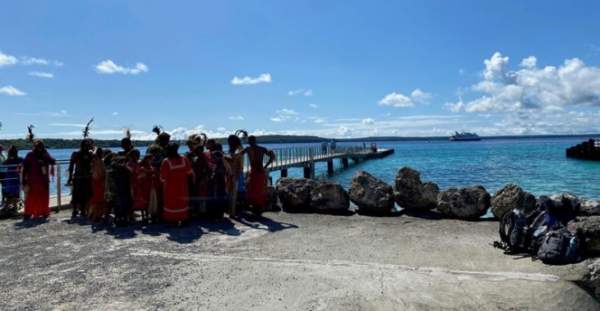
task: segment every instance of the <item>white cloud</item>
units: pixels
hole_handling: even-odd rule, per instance
[[[26,57],[26,56],[21,58],[21,63],[24,65],[49,65],[50,63],[51,62],[45,59],[32,57]]]
[[[404,107],[412,107],[415,105],[414,104],[410,97],[404,95],[399,93],[393,92],[391,93],[386,95],[384,98],[380,100],[379,105],[383,106]]]
[[[444,106],[447,109],[451,111],[456,113],[460,112],[464,109],[465,105],[462,99],[462,97],[458,102],[454,103],[450,102],[445,103]]]
[[[232,116],[229,116],[228,119],[234,121],[243,121],[244,119],[244,117],[240,115],[236,115]]]
[[[251,77],[247,76],[243,77],[234,76],[234,77],[231,81],[232,86],[233,85],[253,85],[261,83],[270,83],[272,82],[272,78],[270,74],[271,73],[265,73],[261,74],[257,77]]]
[[[301,95],[304,96],[308,97],[313,95],[313,93],[312,89],[295,89],[297,90],[292,90],[288,91],[288,95],[291,96]]]
[[[148,72],[149,68],[143,63],[139,62],[135,64],[135,66],[130,68],[118,65],[111,60],[107,59],[97,64],[95,67],[96,72],[102,74],[115,74],[117,73],[127,75],[139,75],[137,74]]]
[[[371,118],[364,118],[366,119],[362,119],[361,122],[364,125],[371,125],[375,124],[375,120]]]
[[[411,92],[411,97],[414,102],[422,104],[427,104],[431,98],[431,94],[425,92],[419,89],[416,89]]]
[[[0,87],[0,94],[11,96],[25,96],[26,94],[26,93],[10,85],[2,87]]]
[[[417,104],[427,104],[432,96],[428,93],[421,90],[417,88],[418,89],[413,90],[409,96],[400,93],[394,92],[388,94],[378,102],[380,106],[388,106],[400,108],[413,107]]]
[[[314,109],[320,108],[319,107],[319,106],[315,104],[308,104],[310,105],[308,106]]]
[[[537,63],[537,58],[534,56],[529,56],[521,61],[520,65],[523,67],[528,68],[532,68],[536,67]]]
[[[50,123],[49,126],[56,127],[72,127],[83,128],[87,125],[86,124],[76,123]]]
[[[16,57],[11,55],[5,54],[0,51],[0,67],[19,64],[28,66],[31,65],[43,65],[41,66],[53,65],[58,67],[63,65],[63,63],[59,61],[55,60],[49,60],[41,58],[23,56],[19,59]]]
[[[9,66],[17,64],[18,61],[17,58],[11,55],[5,54],[1,51],[0,52],[0,67]]]
[[[299,114],[295,111],[291,109],[290,109],[282,108],[284,109],[277,110],[274,116],[269,119],[274,122],[282,122],[287,121],[292,119],[296,120],[300,119],[298,117]]]
[[[537,67],[537,58],[530,56],[521,62],[522,68],[515,71],[508,68],[509,57],[504,57],[501,53],[497,52],[489,59],[484,61],[485,67],[482,80],[473,86],[472,90],[481,93],[481,96],[472,100],[466,104],[466,111],[479,113],[494,112],[516,112],[530,110],[540,110],[551,109],[555,110],[560,107],[600,107],[600,68],[586,65],[578,58],[568,59],[560,66],[546,66],[542,68]]]
[[[325,119],[321,117],[312,116],[314,117],[309,117],[308,120],[311,121],[316,124],[322,124],[326,122],[326,119]]]
[[[34,71],[36,72],[29,72],[29,75],[32,76],[40,78],[45,78],[50,79],[54,78],[54,74],[52,73],[44,72],[40,72]]]

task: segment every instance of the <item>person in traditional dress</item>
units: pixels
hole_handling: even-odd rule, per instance
[[[128,226],[130,219],[133,201],[131,188],[132,174],[128,166],[128,158],[120,155],[115,155],[112,160],[110,176],[111,182],[111,190],[113,194],[112,202],[113,206],[113,211],[115,218],[115,224],[118,226]]]
[[[131,133],[130,129],[126,128],[125,131],[125,137],[121,139],[120,144],[122,150],[118,152],[118,154],[123,156],[127,156],[131,151],[136,150],[134,147],[131,136]]]
[[[148,213],[152,197],[152,192],[155,188],[156,171],[152,165],[152,155],[146,155],[136,168],[133,174],[133,210],[140,211],[142,218],[142,222],[147,223],[149,220]],[[156,198],[156,193],[154,193],[154,201]]]
[[[131,176],[131,181],[130,188],[132,192],[132,205],[129,211],[129,221],[131,222],[135,221],[135,212],[133,208],[134,198],[133,193],[136,182],[136,178],[135,175],[138,170],[139,166],[140,156],[141,156],[139,150],[133,149],[128,152],[126,157],[128,158],[127,167],[129,169]]]
[[[14,145],[9,147],[6,160],[1,163],[3,165],[2,184],[2,194],[4,202],[5,212],[6,210],[5,216],[14,216],[17,212],[20,203],[21,181],[21,173],[23,158],[18,156],[18,149]]]
[[[167,157],[167,148],[170,142],[170,135],[166,132],[162,131],[161,126],[156,126],[151,130],[158,135],[157,136],[154,143],[150,145],[147,149],[146,154],[152,154],[154,157],[153,162],[154,160],[153,164],[158,170],[162,164],[163,160]]]
[[[205,133],[191,135],[187,142],[189,150],[186,155],[192,166],[194,173],[194,177],[190,182],[190,198],[191,216],[194,217],[206,213],[206,205],[208,197],[208,185],[211,172],[209,165],[209,161],[204,151],[204,145],[207,140]]]
[[[79,214],[83,216],[87,214],[88,205],[89,201],[92,196],[92,178],[91,163],[94,155],[93,154],[94,143],[89,137],[90,126],[94,119],[91,119],[87,124],[83,131],[83,139],[80,144],[80,149],[72,153],[68,169],[68,179],[67,184],[72,186],[72,196],[71,200],[72,214],[72,218],[74,218]]]
[[[237,211],[239,183],[240,179],[243,180],[243,169],[244,151],[241,140],[237,134],[241,131],[237,131],[235,135],[230,135],[228,138],[228,142],[229,148],[227,156],[225,156],[225,162],[228,168],[228,172],[226,181],[229,200],[228,213],[231,218],[235,218]]]
[[[104,159],[105,152],[101,148],[97,148],[92,159],[91,165],[92,187],[92,196],[89,201],[88,218],[93,222],[98,222],[105,216],[107,212],[105,196],[106,194],[106,169]]]
[[[29,133],[28,138],[33,144],[33,150],[27,154],[23,162],[23,189],[25,193],[25,204],[24,219],[41,217],[46,218],[50,215],[49,200],[50,196],[49,189],[50,176],[53,172],[56,162],[54,158],[49,154],[41,140],[34,139],[33,130],[33,126],[28,126]]]
[[[268,166],[272,163],[275,158],[275,154],[270,150],[258,145],[255,136],[249,136],[248,141],[249,147],[245,148],[245,152],[248,156],[250,167],[247,190],[247,201],[256,213],[261,213],[268,199],[267,194],[267,179],[268,175],[267,170]],[[263,165],[265,156],[269,157],[268,158],[267,162]]]
[[[160,170],[160,175],[163,186],[163,212],[162,214],[163,220],[169,223],[180,225],[189,218],[189,198],[188,177],[194,174],[190,163],[188,159],[178,154],[179,145],[175,143],[170,143],[167,147],[167,158],[163,160]]]
[[[208,216],[212,218],[222,218],[229,202],[227,194],[226,179],[229,173],[224,158],[222,145],[213,140],[213,144],[209,139],[207,146],[209,148],[208,157],[209,169],[208,194],[209,199],[207,203],[207,208]]]

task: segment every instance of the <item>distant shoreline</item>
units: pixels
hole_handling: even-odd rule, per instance
[[[328,142],[334,139],[315,136],[275,135],[265,135],[263,136],[257,136],[259,143],[268,144],[316,143]],[[376,136],[374,137],[334,138],[336,142],[373,142],[418,141],[447,141],[449,136],[415,137],[389,136]],[[494,136],[482,136],[482,140],[515,139],[561,138],[580,138],[583,140],[596,137],[600,137],[600,134],[582,134],[568,135],[516,135]],[[47,148],[58,149],[71,149],[78,148],[80,143],[81,139],[73,139],[43,138]],[[0,144],[6,148],[11,145],[15,145],[20,149],[30,148],[30,143],[24,139],[0,139]],[[102,139],[95,139],[96,145],[103,148],[114,148],[120,146],[120,139],[114,139],[104,140]],[[142,147],[150,145],[153,141],[140,140],[134,141],[135,147]],[[221,143],[226,143],[226,138],[215,138]]]

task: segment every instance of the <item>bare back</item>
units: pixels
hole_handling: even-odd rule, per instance
[[[246,152],[248,156],[250,164],[251,169],[255,171],[261,171],[265,169],[272,160],[273,155],[270,151],[263,147],[259,146],[251,146],[246,148]],[[269,161],[266,166],[263,166],[264,158],[266,154],[269,158]]]

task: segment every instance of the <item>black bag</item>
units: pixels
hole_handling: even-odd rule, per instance
[[[500,222],[499,232],[503,246],[506,252],[509,253],[530,252],[530,248],[532,232],[531,224],[537,215],[537,213],[533,213],[527,216],[522,210],[514,209],[504,215]]]
[[[537,253],[537,258],[547,264],[564,264],[576,262],[579,258],[579,250],[580,244],[578,238],[574,235],[566,228],[562,226],[562,228],[548,232],[544,237]]]

